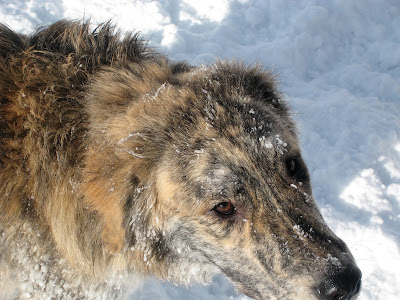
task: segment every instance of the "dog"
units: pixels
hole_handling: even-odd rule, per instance
[[[174,62],[153,50],[136,34],[122,35],[109,21],[92,30],[90,24],[63,20],[41,29],[29,37],[17,34],[4,25],[0,27],[0,291],[0,299],[122,299],[130,287],[137,287],[148,276],[180,284],[208,283],[215,274],[224,274],[238,291],[256,299],[356,299],[361,286],[361,272],[348,248],[326,225],[313,199],[309,174],[301,155],[296,128],[287,103],[277,88],[275,76],[259,66],[247,66],[237,61],[219,61],[212,65],[193,67],[184,62]]]

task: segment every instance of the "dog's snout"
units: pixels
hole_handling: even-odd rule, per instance
[[[339,272],[329,276],[318,286],[317,290],[320,300],[350,300],[359,292],[361,284],[361,279],[362,275],[360,270],[353,264],[344,269]]]

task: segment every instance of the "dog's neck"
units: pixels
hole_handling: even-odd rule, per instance
[[[0,245],[8,245],[7,251],[0,246],[2,261],[8,263],[0,265],[0,299],[4,300],[13,299],[47,299],[54,298],[77,299],[117,299],[124,298],[129,289],[133,289],[141,284],[139,277],[131,274],[109,274],[101,281],[91,279],[89,274],[81,274],[71,266],[67,260],[60,257],[55,247],[54,247],[42,237],[40,232],[33,229],[27,222],[19,228],[11,227],[0,233]]]

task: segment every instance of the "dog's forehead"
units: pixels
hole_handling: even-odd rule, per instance
[[[258,161],[268,160],[272,158],[276,159],[285,154],[291,152],[299,152],[299,148],[298,141],[295,129],[291,128],[291,120],[286,116],[279,115],[273,107],[255,102],[233,104],[226,104],[225,109],[228,116],[224,121],[219,123],[218,131],[223,132],[222,136],[230,141],[231,147],[226,148],[232,148],[245,153],[244,157],[248,158],[252,157]],[[225,145],[220,152],[222,155],[230,149],[223,149]]]
[[[241,140],[229,139],[216,140],[214,144],[210,144],[209,148],[204,149],[203,155],[208,158],[199,161],[202,167],[202,171],[196,174],[200,174],[201,180],[209,190],[221,194],[230,194],[243,187],[244,184],[249,183],[254,184],[254,180],[259,180],[264,176],[274,170],[278,173],[277,166],[284,163],[284,158],[298,152],[298,147],[295,139],[289,135],[279,134],[275,132],[273,134],[259,137],[250,135],[242,136]]]
[[[287,112],[283,113],[268,102],[253,99],[248,95],[236,95],[235,97],[231,96],[219,96],[219,99],[208,99],[203,104],[206,113],[204,117],[206,122],[211,125],[223,135],[230,138],[242,140],[245,139],[256,141],[267,147],[273,148],[274,140],[278,142],[279,147],[285,144],[289,144],[293,145],[297,143],[297,139],[296,128]]]
[[[208,168],[205,175],[205,181],[207,190],[212,193],[222,195],[220,196],[225,196],[232,193],[235,185],[239,184],[240,180],[238,176],[226,165],[220,164],[213,167]]]

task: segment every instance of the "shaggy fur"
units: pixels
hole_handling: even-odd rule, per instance
[[[109,22],[91,32],[88,24],[60,21],[28,37],[16,34],[3,25],[0,29],[0,299],[107,299],[123,297],[128,286],[137,286],[142,278],[149,276],[185,284],[195,281],[208,282],[214,274],[221,273],[228,277],[239,291],[257,299],[352,299],[359,291],[361,274],[345,244],[333,234],[325,224],[313,200],[307,169],[301,158],[294,124],[290,117],[287,105],[277,91],[273,76],[259,67],[248,67],[236,62],[220,62],[213,65],[194,68],[182,63],[173,63],[161,55],[153,52],[136,35],[128,34],[123,39]]]

